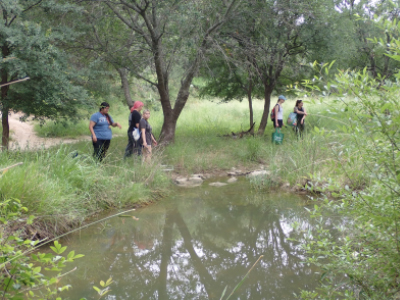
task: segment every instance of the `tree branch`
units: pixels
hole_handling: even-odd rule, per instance
[[[42,1],[43,3],[43,0],[39,0],[38,2],[23,10],[22,12],[25,12],[40,4]]]

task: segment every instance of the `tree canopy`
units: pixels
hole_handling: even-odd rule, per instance
[[[1,104],[3,133],[2,138],[2,148],[8,148],[9,134],[8,115],[11,110],[24,112],[28,115],[53,118],[64,116],[73,117],[78,106],[86,104],[89,98],[86,92],[79,84],[82,79],[77,69],[70,65],[68,55],[56,45],[61,41],[66,41],[71,38],[67,32],[58,28],[44,27],[35,16],[34,10],[40,10],[49,14],[59,12],[65,13],[76,8],[67,4],[61,5],[54,1],[10,1],[1,2],[2,16],[0,28],[1,66],[0,65],[1,81]],[[11,81],[29,76],[28,81],[12,85],[4,85]]]
[[[126,105],[132,106],[130,78],[135,77],[150,85],[157,93],[165,117],[160,139],[168,143],[174,140],[177,121],[189,97],[192,81],[197,76],[203,77],[207,83],[202,92],[229,99],[258,97],[264,99],[264,112],[259,124],[258,133],[263,134],[267,124],[272,95],[286,92],[287,88],[297,84],[315,74],[310,64],[316,61],[324,63],[336,60],[336,68],[356,70],[366,67],[373,77],[381,76],[381,85],[386,80],[393,80],[399,63],[386,55],[390,50],[387,45],[399,36],[395,29],[378,27],[374,19],[385,18],[391,21],[398,20],[398,4],[394,2],[365,0],[359,1],[332,0],[296,1],[281,0],[277,1],[241,0],[208,1],[108,0],[96,1],[9,0],[1,1],[2,19],[0,26],[1,66],[2,86],[14,80],[29,77],[29,81],[1,87],[1,97],[3,136],[3,147],[7,147],[8,137],[8,112],[14,109],[37,117],[56,118],[62,116],[74,117],[78,107],[94,103],[88,96],[89,91],[95,97],[100,97],[99,91],[110,85],[110,74],[119,76],[123,87]],[[177,88],[171,89],[171,76],[180,77]]]

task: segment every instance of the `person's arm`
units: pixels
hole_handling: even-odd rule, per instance
[[[279,105],[276,105],[275,108],[275,124],[277,128],[279,126],[278,121],[278,115],[279,109]]]
[[[153,142],[156,147],[158,143],[157,142],[152,133],[151,136]]]
[[[119,123],[115,122],[111,124],[113,125],[111,126],[115,127],[119,127],[119,129],[122,129],[121,125]]]
[[[135,126],[137,128],[139,128],[139,123],[136,123]]]
[[[295,111],[297,114],[306,115],[306,112],[304,108],[304,111],[302,111],[298,110],[297,106],[295,109]]]
[[[90,121],[89,125],[89,129],[92,135],[92,139],[95,144],[97,142],[97,138],[94,132],[93,126],[94,127],[96,123],[94,121]]]
[[[307,114],[306,115],[306,111],[307,110],[303,109],[304,111],[303,116],[301,120],[301,124],[305,123],[304,122],[304,120]]]
[[[148,148],[146,147],[148,147],[146,140],[145,128],[142,128],[141,131],[141,135],[143,143],[142,143],[144,147]]]

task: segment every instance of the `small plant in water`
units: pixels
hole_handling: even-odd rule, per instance
[[[93,286],[93,289],[98,293],[99,297],[98,299],[100,299],[109,292],[111,291],[110,287],[108,286],[111,285],[113,283],[112,278],[111,276],[105,283],[102,279],[100,282],[100,286],[104,289],[102,289],[96,286]]]

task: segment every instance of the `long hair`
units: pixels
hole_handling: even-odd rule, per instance
[[[298,107],[299,104],[302,103],[302,100],[297,100],[295,106],[296,107]]]
[[[100,108],[99,110],[101,113],[101,110],[105,108],[110,107],[109,103],[105,102],[103,102],[100,104]],[[109,124],[112,125],[111,119],[109,115],[110,114],[105,114],[105,116]]]

